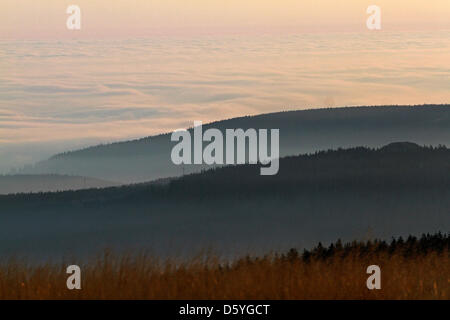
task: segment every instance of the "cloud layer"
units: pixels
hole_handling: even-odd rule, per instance
[[[450,32],[390,33],[376,33],[309,34],[282,36],[263,36],[174,38],[170,37],[125,40],[23,41],[1,41],[0,49],[0,153],[6,154],[12,145],[66,143],[67,148],[78,146],[82,142],[104,142],[150,135],[192,125],[193,120],[211,121],[243,115],[255,114],[280,110],[353,105],[443,103],[450,103],[450,65]],[[3,157],[0,168],[19,162],[24,162],[24,156],[16,148],[17,157]],[[32,155],[27,155],[26,160],[35,160]]]

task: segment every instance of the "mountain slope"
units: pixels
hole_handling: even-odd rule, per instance
[[[407,143],[397,143],[377,150],[359,147],[343,150],[325,151],[310,155],[294,156],[281,159],[279,175],[273,176],[260,176],[258,166],[250,165],[223,167],[157,184],[147,184],[57,193],[0,196],[0,250],[1,254],[16,253],[60,256],[64,254],[86,254],[106,247],[123,249],[144,248],[158,254],[191,254],[198,250],[213,247],[224,253],[261,252],[273,249],[285,249],[292,246],[309,246],[319,241],[325,243],[336,239],[351,240],[369,237],[389,238],[395,236],[450,230],[450,150],[444,147],[426,148]]]
[[[0,175],[0,194],[26,193],[62,191],[95,188],[104,188],[118,185],[117,183],[91,178],[75,176],[57,175]]]
[[[331,148],[359,146],[380,147],[393,141],[409,141],[424,145],[450,145],[450,105],[435,106],[413,106],[356,107],[283,112],[231,119],[212,123],[204,126],[204,130],[213,127],[222,130],[229,128],[280,129],[280,156],[308,153]],[[57,155],[48,160],[39,163],[23,173],[42,174],[54,173],[86,176],[113,181],[129,183],[142,182],[160,178],[183,175],[183,168],[172,164],[170,156],[171,150],[175,143],[170,141],[170,133],[137,140],[98,146]],[[197,172],[206,167],[193,165],[184,167],[185,172]]]

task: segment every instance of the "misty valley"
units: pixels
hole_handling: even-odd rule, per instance
[[[228,258],[249,252],[260,253],[270,250],[285,250],[292,247],[307,248],[318,242],[327,243],[339,238],[345,240],[379,238],[413,234],[419,235],[423,232],[446,232],[449,225],[450,187],[450,161],[450,150],[444,147],[429,148],[410,143],[394,143],[379,149],[357,148],[324,151],[309,155],[280,158],[280,172],[274,176],[260,176],[256,165],[227,166],[185,176],[162,183],[146,184],[53,193],[23,194],[0,196],[1,209],[1,254],[5,256],[13,254],[41,259],[45,257],[66,257],[89,256],[107,249],[122,251],[143,250],[159,256],[191,256],[204,250],[212,250]]]

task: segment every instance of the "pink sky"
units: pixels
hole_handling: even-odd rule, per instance
[[[239,116],[284,110],[363,105],[449,103],[450,53],[450,0],[295,0],[69,0],[0,0],[0,45],[0,171],[13,165],[26,164],[58,152],[93,144],[146,136],[188,126],[195,120],[206,122]],[[366,8],[374,3],[382,8],[382,31],[368,31],[366,27]],[[67,7],[73,4],[79,5],[82,11],[82,31],[70,31],[66,29]]]
[[[387,30],[423,30],[450,29],[450,0],[378,0],[374,1],[350,0],[341,1],[331,0],[218,0],[60,0],[2,0],[0,4],[0,38],[16,39],[63,38],[83,37],[90,38],[139,37],[153,35],[188,34],[186,35],[229,33],[256,33],[271,32],[290,33],[318,31],[360,31],[365,30],[366,10],[369,5],[376,4],[382,8],[382,27]],[[82,30],[77,32],[67,31],[65,23],[67,18],[66,9],[71,4],[77,4],[82,10]]]

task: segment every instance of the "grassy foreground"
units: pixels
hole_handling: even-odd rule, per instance
[[[355,242],[343,245],[339,241],[326,249],[320,245],[310,251],[299,253],[293,249],[283,255],[273,254],[258,258],[245,257],[229,264],[220,263],[217,258],[204,257],[181,263],[170,261],[160,262],[144,255],[135,257],[104,255],[95,262],[81,265],[82,290],[68,290],[66,286],[66,265],[51,265],[31,266],[18,262],[5,262],[0,267],[0,299],[450,299],[450,239],[448,235],[437,234],[435,235],[424,235],[420,240],[410,236],[406,241],[400,238],[389,243],[378,241],[361,243]],[[381,290],[367,290],[366,281],[369,276],[366,272],[367,267],[374,264],[381,267]]]

